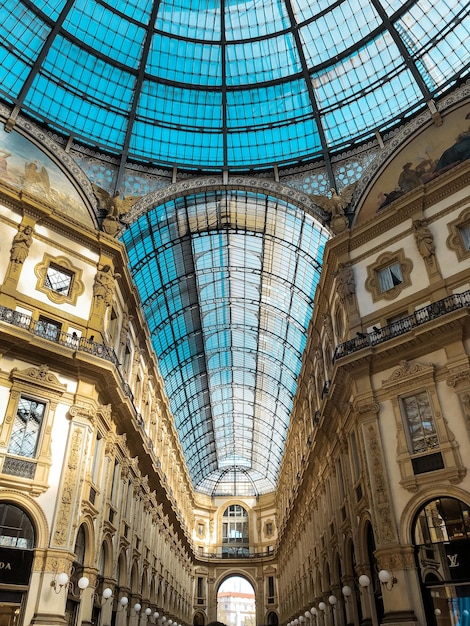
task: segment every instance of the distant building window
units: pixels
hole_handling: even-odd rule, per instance
[[[70,292],[73,278],[73,273],[67,271],[52,263],[51,263],[47,270],[45,281],[45,286],[50,289],[58,293],[68,296]]]
[[[38,443],[45,412],[46,404],[25,397],[21,397],[18,406],[11,433],[8,449],[8,453],[29,458],[35,458],[38,447]]]
[[[377,273],[381,292],[385,292],[390,290],[399,285],[403,282],[403,277],[400,265],[399,263],[394,263],[389,266],[378,271]]]
[[[439,447],[439,443],[431,406],[427,392],[422,392],[401,399],[401,407],[405,418],[408,431],[410,448],[410,453],[420,453],[435,449]]]
[[[248,525],[248,515],[246,510],[240,505],[231,505],[225,509],[223,516],[222,529],[222,553],[227,556],[231,554],[244,555],[248,555],[249,534]]]

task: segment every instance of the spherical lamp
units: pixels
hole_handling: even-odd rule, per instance
[[[363,587],[368,587],[370,584],[370,578],[366,575],[364,574],[360,576],[358,580],[360,586]]]

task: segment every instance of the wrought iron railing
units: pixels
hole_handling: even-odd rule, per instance
[[[198,552],[196,556],[203,560],[222,559],[256,559],[271,558],[275,555],[273,550],[268,550],[261,552],[251,552],[247,549],[243,549],[230,551],[223,551],[214,547],[214,550],[210,552]]]
[[[75,333],[66,333],[50,325],[45,324],[40,320],[33,320],[30,315],[10,309],[4,306],[0,306],[0,320],[26,330],[37,336],[70,349],[85,352],[112,362],[118,366],[118,360],[113,348],[95,341],[91,338],[80,337]]]
[[[417,310],[413,314],[395,321],[389,325],[377,328],[373,332],[367,333],[359,333],[354,337],[336,347],[333,357],[334,361],[369,346],[374,346],[401,335],[432,320],[440,317],[458,309],[465,308],[470,306],[470,290],[459,294],[453,294],[443,299]]]

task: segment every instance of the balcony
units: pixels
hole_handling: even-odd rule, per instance
[[[334,353],[333,358],[334,362],[341,358],[356,352],[366,347],[375,346],[402,335],[432,320],[436,319],[456,310],[469,307],[470,305],[470,290],[459,294],[454,294],[417,310],[411,315],[400,319],[386,326],[377,329],[370,333],[360,333],[355,337],[337,346]]]
[[[14,326],[28,331],[37,336],[73,350],[85,352],[112,362],[116,365],[119,365],[117,357],[113,349],[100,343],[96,342],[91,338],[78,337],[76,333],[67,333],[63,332],[57,327],[47,326],[39,320],[33,322],[31,316],[8,308],[0,305],[0,320]]]

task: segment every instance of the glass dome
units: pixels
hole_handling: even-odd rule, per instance
[[[332,155],[393,126],[466,76],[470,63],[469,3],[463,0],[247,0],[40,0],[0,0],[0,99],[46,124],[53,130],[82,143],[133,160],[192,169],[256,169],[314,159],[329,160]]]

